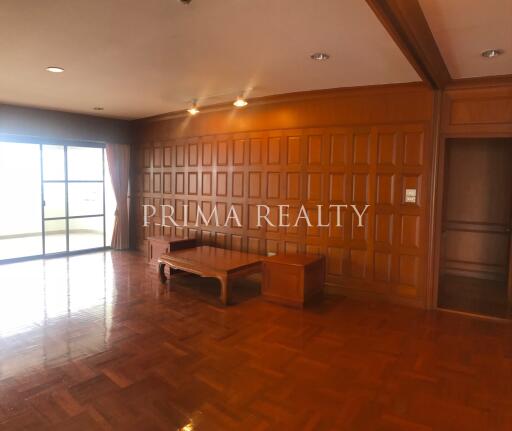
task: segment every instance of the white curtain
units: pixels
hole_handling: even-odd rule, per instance
[[[129,219],[128,196],[130,161],[130,146],[118,144],[106,144],[106,150],[108,165],[117,206],[115,216],[115,221],[111,246],[114,249],[120,250],[129,248]]]

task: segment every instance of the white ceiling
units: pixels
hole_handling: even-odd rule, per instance
[[[512,0],[419,0],[420,4],[451,75],[455,79],[460,78],[512,74]],[[483,58],[480,54],[484,50],[498,48],[505,50],[504,55],[490,59]]]
[[[199,98],[202,104],[213,104],[232,100],[244,89],[253,88],[250,97],[327,88],[420,81],[418,76],[365,2],[360,0],[194,0],[187,6],[174,0],[0,0],[0,102],[95,114],[91,107],[104,106],[103,116],[122,118],[138,118],[187,108],[192,98]],[[323,51],[332,55],[328,62],[313,62],[308,56],[315,51]],[[53,74],[43,71],[49,65],[65,67],[65,74]]]

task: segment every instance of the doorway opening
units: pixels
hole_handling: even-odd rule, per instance
[[[458,311],[501,318],[512,318],[510,281],[511,277],[510,265],[511,247],[512,198],[512,139],[491,138],[455,138],[446,140],[442,227],[438,297],[438,307]]]
[[[0,190],[4,204],[0,216],[0,264],[27,258],[58,256],[93,250],[104,249],[109,245],[112,231],[115,201],[106,162],[105,146],[101,144],[54,144],[10,142],[0,142]]]

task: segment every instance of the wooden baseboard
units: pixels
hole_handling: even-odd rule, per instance
[[[497,322],[507,324],[512,324],[512,320],[510,319],[491,316],[473,313],[437,307],[436,310],[437,311],[454,314],[471,318],[475,318],[481,320]]]

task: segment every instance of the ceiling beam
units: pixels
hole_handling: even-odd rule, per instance
[[[443,89],[452,80],[447,67],[443,59],[421,8],[417,0],[366,0],[368,4],[420,76],[432,89]]]

